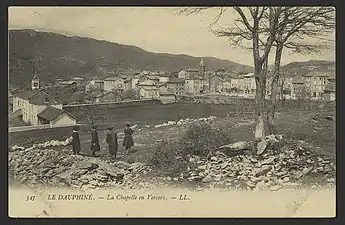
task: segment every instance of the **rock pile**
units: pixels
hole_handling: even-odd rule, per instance
[[[49,149],[24,149],[26,150],[11,152],[9,154],[9,172],[16,180],[29,185],[35,185],[46,184],[54,186],[68,186],[76,188],[95,188],[111,186],[115,185],[120,186],[127,180],[131,179],[141,172],[145,167],[144,165],[139,163],[129,164],[121,161],[113,162],[85,156],[71,155],[70,149],[53,150]]]
[[[247,142],[241,142],[223,147],[207,159],[196,157],[190,159],[191,163],[188,173],[184,175],[184,178],[193,181],[199,182],[201,186],[209,188],[226,188],[231,189],[236,188],[254,190],[262,189],[277,190],[282,187],[294,187],[299,186],[313,178],[318,178],[317,182],[328,182],[329,185],[335,185],[335,174],[336,168],[335,163],[330,160],[315,154],[312,150],[313,146],[301,141],[294,142],[290,141],[284,141],[282,136],[270,136],[265,138],[262,142],[259,142],[257,148],[253,148],[253,143]]]
[[[20,150],[24,150],[25,148],[21,146],[15,145],[13,146],[12,146],[11,150],[14,151]]]
[[[70,137],[63,141],[51,140],[44,143],[34,144],[29,148],[26,149],[27,150],[29,151],[35,149],[39,149],[51,147],[60,146],[66,146],[70,145],[72,141],[72,137]],[[13,151],[18,151],[26,150],[24,149],[26,148],[19,146],[15,145],[10,149]]]
[[[180,119],[180,120],[176,122],[177,121],[169,121],[166,123],[160,124],[155,126],[155,128],[163,127],[166,126],[179,125],[183,125],[192,123],[201,122],[211,122],[217,119],[217,117],[215,116],[211,116],[206,118],[190,119],[191,118],[184,119]]]

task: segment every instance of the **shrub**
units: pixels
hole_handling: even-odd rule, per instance
[[[182,155],[190,155],[207,156],[210,151],[212,151],[225,144],[228,144],[232,142],[232,139],[229,131],[225,129],[220,129],[212,128],[211,124],[207,123],[196,123],[190,125],[182,136],[180,137],[178,145],[180,146]]]
[[[154,166],[164,172],[169,173],[178,174],[186,170],[188,166],[189,160],[189,156],[194,155],[203,156],[207,156],[210,152],[215,150],[219,147],[223,145],[228,144],[232,142],[232,138],[228,129],[217,129],[213,128],[209,123],[196,123],[189,126],[176,141],[164,140],[158,144],[156,151],[151,161]]]
[[[155,153],[152,158],[151,162],[155,167],[157,169],[163,173],[166,174],[173,175],[179,175],[179,174],[187,169],[188,163],[187,159],[181,157],[181,149],[175,144],[177,143],[170,140],[162,140],[157,146],[156,152]]]

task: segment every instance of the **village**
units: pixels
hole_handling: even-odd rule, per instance
[[[94,104],[104,104],[125,101],[158,100],[163,104],[169,104],[179,102],[180,99],[186,96],[207,96],[211,99],[216,96],[226,96],[236,98],[248,98],[252,99],[255,97],[256,87],[254,73],[237,74],[223,69],[207,69],[202,58],[196,69],[190,68],[171,73],[158,71],[143,71],[132,74],[124,73],[105,78],[104,80],[98,79],[86,80],[80,77],[73,77],[69,80],[57,79],[56,82],[48,86],[43,84],[38,75],[34,72],[31,84],[31,90],[25,91],[20,91],[13,95],[9,92],[9,97],[10,121],[17,121],[12,123],[15,126],[21,126],[26,123],[32,125],[44,125],[48,124],[57,126],[61,124],[71,125],[76,124],[76,117],[63,110],[63,105]],[[279,93],[276,98],[291,100],[300,100],[335,101],[335,75],[334,68],[330,68],[326,71],[320,71],[316,69],[305,74],[299,74],[287,73],[281,74],[279,82]],[[266,98],[269,99],[272,79],[272,73],[268,72],[266,83]],[[73,95],[78,97],[73,100],[67,102],[61,93],[66,92],[70,89]],[[55,97],[49,90],[60,88],[60,91],[55,91]]]

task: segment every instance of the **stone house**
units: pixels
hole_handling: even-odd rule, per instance
[[[215,75],[216,76],[214,76],[210,78],[209,79],[209,89],[210,93],[220,93],[224,91],[224,80],[221,78]]]
[[[101,94],[97,96],[96,97],[95,102],[98,103],[104,103],[113,102],[117,102],[122,100],[121,96],[118,93],[114,92],[107,92],[102,94]]]
[[[166,89],[166,91],[170,93],[174,93],[176,95],[181,95],[185,94],[185,80],[177,78],[171,78],[166,84],[167,91]]]
[[[89,90],[90,88],[91,87],[97,90],[102,91],[104,90],[104,81],[102,80],[91,80],[89,84],[89,85],[86,86],[86,90]]]
[[[111,92],[115,90],[120,91],[124,91],[125,87],[125,78],[121,77],[109,77],[104,80],[104,91]]]
[[[335,101],[336,99],[336,86],[335,82],[331,81],[326,85],[326,86],[324,90],[323,97],[324,100],[329,101]]]
[[[326,72],[316,71],[312,71],[304,75],[306,83],[306,88],[307,90],[310,94],[312,98],[313,99],[318,100],[316,99],[321,99],[327,84],[329,83],[329,78],[334,77],[334,72]]]
[[[167,73],[162,73],[164,74],[160,74],[159,77],[159,83],[165,83],[169,81],[170,77],[171,76]]]
[[[37,91],[31,91],[21,92],[15,95],[13,101],[13,113],[19,116],[23,121],[32,125],[50,124],[53,125],[66,125],[75,124],[76,122],[75,118],[63,110],[62,109],[62,104],[56,100],[50,95],[43,90]],[[54,118],[48,117],[44,117],[48,111],[48,113],[50,116],[54,110]],[[52,108],[60,109],[58,110],[50,109]],[[47,119],[49,122],[48,124]]]
[[[243,82],[243,87],[242,85],[243,91],[243,96],[246,97],[252,98],[255,97],[256,87],[255,79],[254,74],[255,73],[251,73],[244,75]]]
[[[85,79],[81,77],[74,77],[70,80],[76,82],[78,86],[83,85],[85,83]]]
[[[159,99],[160,94],[159,93],[159,88],[158,88],[154,86],[143,86],[145,87],[141,87],[139,92],[140,96],[140,99]]]
[[[159,98],[163,105],[164,104],[168,104],[175,103],[176,101],[176,95],[173,93],[160,93],[160,98]]]
[[[57,126],[75,125],[76,123],[76,119],[74,116],[67,112],[61,109],[50,106],[48,106],[41,112],[37,115],[39,125],[50,124],[52,127]]]

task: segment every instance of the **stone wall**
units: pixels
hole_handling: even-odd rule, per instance
[[[91,104],[69,105],[63,106],[63,110],[64,110],[76,117],[77,121],[77,122],[86,115],[93,114],[91,113],[101,114],[105,112],[110,109],[122,108],[135,107],[151,105],[160,105],[163,103],[159,100],[134,100],[132,101],[113,102],[109,103],[96,103],[92,105]]]

